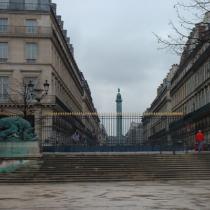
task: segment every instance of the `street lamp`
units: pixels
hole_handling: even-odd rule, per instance
[[[46,95],[47,95],[49,90],[49,86],[50,86],[47,80],[46,80],[43,86],[44,86],[44,90]]]
[[[31,80],[30,80],[27,86],[28,87],[28,91],[31,96],[35,99],[37,103],[34,104],[34,107],[37,109],[34,111],[35,121],[35,132],[37,135],[39,139],[39,148],[41,152],[42,150],[42,123],[40,123],[40,120],[42,116],[42,108],[41,101],[47,94],[48,96],[49,87],[50,85],[46,79],[45,82],[43,85],[43,89],[41,88],[34,88],[34,86],[35,86]]]
[[[32,93],[34,89],[34,85],[31,80],[30,80],[28,84],[28,89],[30,93]]]

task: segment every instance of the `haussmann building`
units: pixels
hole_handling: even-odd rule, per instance
[[[23,94],[29,83],[33,83],[34,88],[41,89],[45,83],[49,84],[47,95],[41,100],[42,110],[42,115],[54,112],[71,112],[96,113],[89,86],[82,73],[78,67],[74,57],[74,50],[66,31],[63,27],[63,22],[60,16],[56,15],[56,5],[49,0],[0,0],[0,109],[1,113],[11,113],[22,114],[24,104],[23,99]],[[97,115],[93,117],[89,116],[88,119],[82,119],[75,115],[70,121],[60,121],[59,124],[62,128],[73,130],[78,129],[89,134],[96,133],[99,128],[99,119]],[[36,109],[32,103],[31,107],[27,111],[28,116],[36,117]],[[52,127],[46,136],[50,138],[53,125],[58,122],[52,119],[47,124]]]
[[[172,112],[183,112],[184,116],[183,119],[173,123],[170,127],[172,135],[175,140],[176,138],[181,139],[186,146],[193,148],[195,141],[195,135],[198,130],[202,130],[205,135],[205,139],[209,144],[210,140],[210,55],[210,45],[209,41],[210,33],[209,34],[210,13],[208,12],[205,16],[202,22],[196,25],[192,31],[187,42],[184,50],[182,54],[180,64],[178,69],[172,80],[171,94],[172,102]],[[200,40],[199,42],[196,40]]]
[[[172,71],[172,76],[169,81],[167,77],[158,89],[158,93],[156,98],[153,102],[151,106],[146,112],[161,112],[182,113],[183,116],[178,119],[175,118],[171,121],[167,121],[167,124],[162,118],[147,117],[143,117],[144,137],[145,144],[154,145],[160,145],[161,143],[164,145],[182,145],[189,149],[193,149],[195,144],[195,135],[198,130],[202,130],[205,135],[205,139],[208,145],[210,142],[210,56],[210,42],[209,44],[210,30],[210,13],[208,12],[201,23],[196,24],[190,34],[182,53],[179,65],[176,65],[175,71],[170,69],[170,75]]]

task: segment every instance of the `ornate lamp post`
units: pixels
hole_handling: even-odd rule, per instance
[[[39,139],[39,148],[41,152],[42,150],[42,118],[41,120],[42,114],[42,106],[41,101],[44,97],[48,95],[49,87],[50,86],[47,80],[46,80],[42,87],[45,89],[38,88],[34,88],[34,85],[31,80],[28,85],[28,87],[29,91],[36,101],[35,106],[35,113],[34,111],[35,119],[35,132],[37,135]]]
[[[31,80],[30,80],[27,86],[30,93],[32,93],[34,89],[34,85]]]

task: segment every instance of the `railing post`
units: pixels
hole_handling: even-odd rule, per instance
[[[160,142],[159,146],[160,144],[160,154],[162,154],[162,140],[161,138],[159,142]]]
[[[186,138],[184,138],[185,151],[186,154],[188,154],[188,145],[186,141]]]
[[[40,153],[42,153],[42,118],[41,120],[42,115],[42,111],[41,104],[37,104],[35,108],[35,114],[34,112],[35,118],[35,132],[38,138],[38,142]]]
[[[176,155],[176,146],[174,138],[172,139],[173,145],[173,155]]]

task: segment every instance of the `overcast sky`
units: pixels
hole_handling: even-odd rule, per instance
[[[166,75],[172,64],[176,63],[180,60],[177,56],[158,49],[158,44],[152,32],[156,33],[163,36],[167,36],[171,30],[168,24],[170,20],[177,21],[176,12],[173,7],[176,2],[176,0],[102,0],[54,0],[53,2],[57,3],[58,14],[61,15],[64,21],[64,25],[67,30],[75,50],[75,58],[80,69],[83,73],[89,84],[94,102],[95,106],[99,112],[115,112],[115,101],[117,89],[121,89],[123,100],[123,112],[143,112],[151,103],[156,95],[156,89]]]

